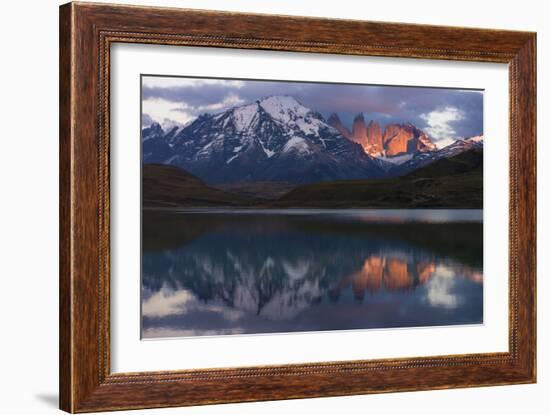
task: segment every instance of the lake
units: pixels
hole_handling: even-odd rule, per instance
[[[147,338],[266,333],[276,333],[475,324],[483,324],[483,239],[482,210],[426,210],[357,209],[343,210],[303,209],[194,209],[177,211],[142,211],[142,337]]]

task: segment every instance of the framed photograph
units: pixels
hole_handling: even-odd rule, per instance
[[[536,382],[535,265],[536,34],[524,32],[95,4],[69,3],[60,7],[60,407],[69,413],[527,383]]]

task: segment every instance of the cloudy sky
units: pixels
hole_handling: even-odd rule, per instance
[[[353,119],[358,113],[363,112],[366,120],[377,120],[383,127],[390,123],[410,122],[427,132],[440,145],[451,139],[483,134],[483,93],[479,91],[420,87],[411,87],[317,83],[265,81],[142,76],[142,125],[147,126],[155,121],[166,127],[186,123],[203,113],[218,113],[234,106],[246,104],[270,95],[291,95],[304,105],[319,112],[327,119],[332,112],[337,112],[343,122],[350,130]]]

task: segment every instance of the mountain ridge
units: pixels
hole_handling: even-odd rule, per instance
[[[483,145],[482,135],[475,141],[460,140],[440,150],[425,132],[410,123],[388,124],[384,129],[373,119],[367,124],[362,112],[355,117],[351,131],[345,127],[335,112],[326,121],[321,114],[303,105],[290,95],[272,95],[249,103],[233,107],[216,114],[203,114],[182,127],[174,127],[165,133],[158,122],[142,129],[142,159],[144,163],[158,163],[172,165],[182,168],[211,185],[242,182],[282,182],[297,185],[324,181],[370,179],[396,176],[406,174],[440,158],[453,156],[474,146],[479,147]]]
[[[361,146],[346,139],[335,129],[327,124],[320,114],[302,105],[295,99],[289,96],[271,96],[255,102],[232,108],[214,115],[204,114],[176,133],[169,144],[156,135],[157,127],[151,129],[153,137],[141,136],[144,143],[143,162],[159,162],[176,165],[185,169],[209,183],[221,183],[235,181],[290,181],[298,183],[308,183],[324,180],[355,178],[379,177],[384,174],[378,163],[362,150]],[[165,151],[167,143],[170,148],[169,154]]]

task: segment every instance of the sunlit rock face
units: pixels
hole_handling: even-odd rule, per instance
[[[383,144],[382,135],[382,131],[380,126],[378,122],[371,120],[367,127],[367,145],[364,147],[366,152],[374,156],[380,156],[386,153]]]
[[[327,123],[339,131],[345,137],[361,145],[366,153],[374,157],[392,157],[406,155],[412,155],[436,150],[437,148],[430,138],[426,133],[410,123],[400,124],[388,124],[383,132],[378,121],[371,120],[367,125],[363,113],[360,113],[354,118],[351,132],[344,126],[337,114],[332,114]]]
[[[352,140],[360,144],[364,147],[366,146],[368,138],[367,137],[367,130],[364,117],[362,113],[356,116],[353,121],[352,130]]]
[[[371,156],[376,157],[384,155],[384,149],[382,137],[382,131],[379,123],[371,120],[367,126],[365,119],[362,113],[357,115],[354,120],[351,133],[342,123],[338,115],[333,113],[326,122],[337,130],[346,138],[361,145],[365,152]]]
[[[396,156],[407,152],[409,140],[411,139],[411,133],[402,128],[397,124],[392,124],[387,126],[384,136],[384,143],[386,150],[386,156]]]
[[[435,150],[436,146],[431,140],[426,133],[409,123],[405,124],[391,124],[387,126],[383,138],[385,153],[388,156],[396,156],[406,154],[422,153]]]

